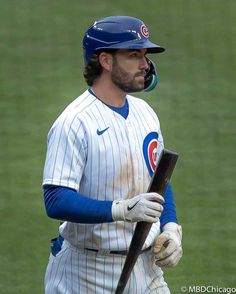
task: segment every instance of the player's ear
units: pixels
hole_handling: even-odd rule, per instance
[[[102,67],[108,71],[111,71],[112,67],[112,55],[110,53],[106,52],[101,52],[99,55],[99,61]]]

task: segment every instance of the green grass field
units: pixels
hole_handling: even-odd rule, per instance
[[[235,96],[236,0],[179,0],[121,1],[49,0],[1,0],[0,19],[0,207],[0,293],[6,294],[13,293],[32,294],[43,293],[43,278],[49,250],[49,239],[57,233],[58,222],[47,218],[44,211],[41,184],[46,145],[46,135],[52,123],[65,106],[86,88],[82,75],[82,57],[81,40],[86,29],[95,19],[110,15],[130,15],[144,19],[149,28],[153,41],[159,43],[167,48],[167,53],[152,57],[159,70],[160,81],[159,88],[150,94],[141,94],[156,110],[160,118],[167,148],[180,152],[180,158],[173,176],[173,181],[179,220],[183,226],[184,236],[184,257],[178,267],[166,271],[166,277],[173,294],[181,294],[181,286],[208,285],[223,287],[236,287],[236,184],[235,161],[236,138],[235,115],[236,105]]]

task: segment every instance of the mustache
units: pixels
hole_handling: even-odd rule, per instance
[[[146,71],[144,70],[142,71],[141,71],[136,74],[135,73],[135,77],[139,77],[140,76],[145,77],[146,75]]]

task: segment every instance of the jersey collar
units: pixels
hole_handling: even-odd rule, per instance
[[[91,94],[101,101],[104,104],[112,110],[119,114],[126,119],[128,117],[129,111],[129,106],[127,98],[126,97],[124,106],[120,107],[111,106],[111,105],[105,103],[100,99],[95,94],[90,87],[88,90],[90,94]]]

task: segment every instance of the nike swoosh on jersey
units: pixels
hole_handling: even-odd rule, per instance
[[[130,206],[128,206],[127,210],[128,208],[128,212],[129,211],[133,209],[139,202],[138,200],[134,205]]]
[[[109,127],[106,128],[102,130],[97,129],[97,135],[99,135],[99,136],[103,134],[103,133],[109,129]]]

